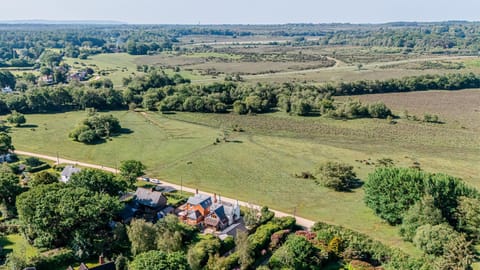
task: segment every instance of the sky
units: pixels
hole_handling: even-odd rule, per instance
[[[244,0],[240,1],[224,0],[0,0],[0,20],[112,20],[138,24],[266,24],[289,23],[329,23],[333,22],[352,23],[377,23],[397,21],[434,21],[459,20],[480,21],[480,0],[327,0]]]

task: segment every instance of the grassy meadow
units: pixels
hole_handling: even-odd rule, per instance
[[[241,116],[230,114],[203,114],[187,113],[167,114],[118,111],[111,113],[118,117],[122,126],[130,131],[102,144],[94,145],[85,145],[71,141],[67,134],[79,121],[87,116],[85,112],[72,112],[57,114],[27,115],[28,127],[12,128],[13,143],[17,149],[52,155],[114,167],[122,160],[137,159],[145,163],[151,176],[192,187],[290,212],[306,218],[339,224],[364,233],[411,253],[418,254],[417,250],[410,244],[401,241],[396,228],[386,225],[363,204],[363,192],[361,188],[349,193],[338,193],[318,186],[311,180],[296,178],[295,174],[307,171],[314,172],[319,163],[329,160],[341,161],[353,165],[360,179],[365,179],[369,172],[374,171],[376,160],[387,157],[393,159],[397,166],[411,166],[417,161],[424,170],[435,172],[445,172],[461,178],[480,189],[480,158],[478,129],[468,124],[480,120],[479,113],[464,117],[461,110],[451,116],[467,123],[459,123],[449,120],[444,124],[428,124],[401,119],[394,126],[385,120],[367,119],[344,121],[315,117],[294,117],[280,112],[254,116]],[[438,106],[425,107],[428,112],[443,115],[446,100],[437,98],[438,92],[433,91],[414,97]],[[405,93],[395,98],[395,112],[414,106]],[[230,129],[233,125],[239,125],[245,132],[229,132],[228,141],[214,144],[215,140],[223,136],[223,130]],[[471,98],[480,96],[480,90],[466,90],[453,93]],[[457,96],[448,98],[454,102],[462,99]]]

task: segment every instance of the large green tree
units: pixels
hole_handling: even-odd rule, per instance
[[[107,251],[111,245],[109,236],[111,232],[109,223],[120,210],[122,206],[118,199],[105,194],[95,193],[85,189],[60,184],[40,185],[18,196],[16,204],[23,234],[36,246],[48,248],[68,246],[73,249],[77,256],[84,258]]]
[[[372,173],[368,175],[368,178],[364,186],[365,190],[365,203],[374,210],[376,214],[387,221],[391,224],[397,224],[401,223],[403,214],[416,202],[422,198],[424,193],[424,178],[427,176],[423,172],[413,169],[382,167],[384,168],[378,168]]]
[[[15,77],[10,71],[6,70],[0,70],[0,88],[2,88],[8,86],[14,89],[16,85],[16,79]]]
[[[14,146],[12,144],[12,140],[9,134],[5,132],[0,132],[0,155],[3,155],[8,153],[13,150],[14,150]]]
[[[68,183],[68,185],[75,187],[81,187],[93,192],[104,193],[108,194],[112,196],[118,196],[122,192],[126,191],[127,187],[127,183],[118,177],[111,173],[96,169],[84,169],[79,172],[72,175]]]
[[[196,229],[193,227],[180,222],[176,215],[168,215],[162,219],[156,224],[157,228],[157,248],[166,252],[180,251],[184,249],[186,245],[191,242],[196,234]]]
[[[130,263],[129,268],[131,270],[186,270],[190,269],[188,263],[184,254],[179,252],[167,253],[160,251],[155,250],[144,253],[135,256],[134,260]]]
[[[133,255],[135,255],[156,249],[157,245],[156,244],[157,233],[157,229],[155,225],[149,222],[147,222],[141,219],[135,219],[130,224],[127,229],[128,237],[131,243],[131,251]]]
[[[134,185],[136,181],[137,177],[144,175],[146,167],[142,162],[135,160],[124,160],[126,161],[122,161],[119,169],[120,171],[120,175],[124,177],[131,185]]]
[[[19,177],[12,173],[0,169],[0,203],[4,203],[8,209],[12,210],[15,205],[16,197],[23,191],[19,183]]]

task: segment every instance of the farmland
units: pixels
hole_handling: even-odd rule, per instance
[[[97,76],[110,78],[116,87],[122,88],[122,78],[144,74],[136,68],[145,65],[161,68],[168,74],[174,74],[176,69],[179,74],[195,83],[207,83],[217,81],[223,81],[227,75],[241,75],[243,80],[250,82],[277,82],[281,83],[295,81],[299,82],[320,83],[342,81],[371,80],[381,80],[426,74],[464,73],[480,71],[477,57],[469,56],[438,56],[426,54],[406,55],[395,50],[386,52],[378,48],[365,49],[357,47],[347,48],[331,48],[309,47],[295,48],[260,44],[254,45],[226,45],[218,44],[211,47],[184,52],[164,52],[156,55],[142,56],[134,56],[122,53],[94,55],[85,60],[66,58],[66,63],[72,66],[75,71],[89,66],[94,69]],[[23,74],[22,70],[15,70],[15,74]]]
[[[405,109],[420,114],[424,112],[438,113],[448,119],[455,116],[461,121],[457,124],[448,120],[444,125],[427,124],[400,119],[396,125],[389,124],[384,120],[365,119],[342,121],[315,117],[305,118],[289,116],[283,113],[275,113],[253,116],[183,113],[163,115],[159,113],[111,112],[118,117],[123,127],[132,130],[131,134],[123,134],[103,144],[90,146],[71,141],[66,134],[87,114],[83,112],[72,112],[59,114],[27,115],[28,122],[34,128],[13,128],[14,143],[17,149],[65,157],[76,160],[116,167],[119,161],[132,158],[140,160],[147,165],[149,174],[166,180],[260,204],[288,212],[296,211],[298,215],[315,220],[321,220],[338,224],[357,230],[409,251],[413,248],[399,239],[396,229],[385,224],[363,205],[363,191],[359,189],[351,193],[337,193],[316,185],[310,180],[298,179],[293,176],[307,170],[313,172],[321,161],[336,160],[352,164],[361,179],[374,169],[376,160],[385,157],[392,158],[397,166],[410,166],[417,161],[424,170],[435,172],[444,172],[463,178],[472,185],[480,187],[479,171],[478,128],[468,126],[480,120],[478,114],[472,114],[470,110],[455,110],[443,115],[446,99],[431,98],[446,92],[421,92],[421,93],[391,94],[377,97],[389,104],[389,95],[399,95],[391,106],[400,112]],[[448,93],[450,101],[474,100],[480,96],[479,90],[466,90]],[[240,126],[245,132],[230,132],[229,142],[214,144],[216,138],[221,137],[222,130],[229,129],[233,124]],[[415,106],[406,97],[415,94],[415,101],[431,104],[423,109],[412,110]],[[361,96],[362,99],[376,100],[377,96]]]
[[[478,247],[480,171],[480,61],[477,42],[480,23],[456,22],[434,23],[391,23],[375,25],[332,24],[250,25],[156,25],[68,26],[2,25],[0,58],[0,115],[4,152],[14,149],[77,161],[122,170],[122,174],[115,178],[97,170],[91,182],[87,174],[65,186],[55,185],[55,175],[23,173],[17,163],[13,163],[11,172],[2,172],[0,206],[0,264],[9,253],[27,260],[34,255],[54,256],[51,252],[65,249],[76,254],[67,260],[72,265],[95,261],[100,253],[113,260],[121,253],[131,265],[149,251],[172,253],[179,250],[192,269],[201,269],[195,264],[230,263],[227,269],[265,266],[275,270],[290,247],[290,239],[307,242],[315,254],[329,254],[329,261],[311,263],[336,269],[350,268],[353,261],[391,269],[428,269],[432,264],[445,263],[455,255],[469,265],[475,261],[469,241]],[[118,195],[133,191],[134,185],[125,186],[125,160],[137,160],[146,165],[146,170],[128,174],[131,181],[142,175],[270,208],[318,222],[309,232],[293,228],[295,219],[271,219],[270,211],[243,208],[243,216],[249,237],[227,249],[205,254],[205,246],[216,246],[216,239],[185,232],[174,217],[170,222],[183,239],[162,239],[167,235],[158,230],[151,246],[141,251],[137,249],[136,226],[159,227],[163,223],[140,214],[132,224],[117,212],[125,206]],[[451,235],[452,239],[440,244],[442,249],[435,254],[423,244],[435,239],[434,234]],[[51,213],[77,207],[85,211],[57,212],[73,223],[60,228]],[[165,240],[179,240],[178,250],[162,250]],[[105,202],[104,219],[95,210],[96,200]],[[242,259],[251,247],[255,251],[251,263]],[[114,229],[105,223],[112,220],[125,224]],[[394,250],[388,247],[399,248],[412,258]],[[53,165],[49,172],[62,169]],[[150,187],[150,183],[142,181],[141,186]],[[440,173],[463,179],[458,181]],[[110,114],[114,117],[102,117],[98,114]],[[205,217],[199,227],[207,225]]]

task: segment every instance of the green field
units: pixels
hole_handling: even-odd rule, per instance
[[[121,126],[132,131],[99,145],[89,146],[70,141],[67,134],[85,116],[86,112],[72,112],[60,114],[27,115],[28,123],[34,126],[11,129],[16,149],[64,157],[116,168],[121,160],[136,159],[143,161],[148,167],[148,173],[152,176],[191,187],[213,192],[292,213],[296,208],[296,214],[306,218],[339,224],[364,233],[411,253],[418,254],[411,244],[401,241],[396,228],[388,226],[373,214],[363,203],[363,189],[349,193],[338,193],[318,186],[311,181],[297,178],[293,176],[307,170],[313,172],[320,161],[335,160],[352,164],[361,179],[374,169],[376,160],[385,157],[392,158],[398,166],[409,166],[418,161],[423,169],[434,172],[445,172],[462,178],[480,189],[480,159],[478,130],[461,128],[457,125],[437,125],[401,120],[394,126],[383,120],[364,119],[349,121],[341,121],[315,117],[292,117],[282,113],[252,116],[181,113],[169,115],[121,111],[112,113],[119,118]],[[223,130],[235,124],[243,128],[245,132],[230,132],[229,141],[214,145],[214,141],[221,136]]]
[[[70,65],[73,69],[77,70],[88,67],[94,68],[95,76],[104,71],[107,75],[99,77],[107,77],[111,79],[114,84],[118,88],[122,86],[122,79],[131,75],[133,76],[143,74],[143,72],[137,71],[137,65],[142,65],[143,63],[137,60],[141,57],[126,54],[128,53],[113,53],[109,54],[101,54],[90,56],[86,60],[71,58],[65,58],[65,62]],[[184,71],[180,71],[179,74],[186,78],[193,80],[198,79],[203,79],[204,77],[191,72]],[[174,74],[173,69],[166,69],[165,72],[170,75]]]
[[[125,53],[119,53],[117,54],[102,54],[90,56],[86,60],[71,58],[65,58],[65,62],[71,66],[76,70],[88,67],[94,69],[96,75],[100,72],[106,72],[106,76],[111,79],[116,86],[122,86],[122,78],[127,77],[130,75],[141,73],[137,71],[134,61],[136,57]]]

